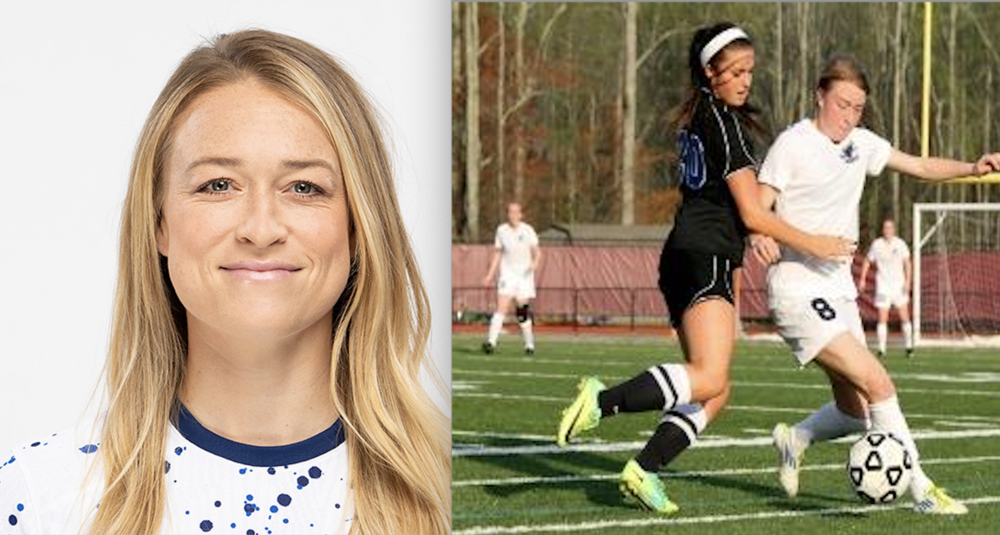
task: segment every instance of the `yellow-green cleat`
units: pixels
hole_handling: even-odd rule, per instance
[[[663,483],[655,473],[647,473],[634,459],[630,459],[627,463],[620,475],[620,483],[619,488],[626,498],[636,501],[646,509],[663,514],[672,514],[678,511],[679,507],[668,498]]]
[[[598,402],[598,394],[606,388],[604,384],[595,377],[583,377],[578,386],[579,392],[573,403],[563,411],[556,439],[557,445],[564,448],[569,440],[584,431],[596,428],[600,422],[601,412]]]
[[[944,489],[935,485],[930,488],[922,500],[918,502],[914,505],[914,510],[920,513],[926,514],[947,515],[963,515],[968,513],[968,509],[965,505],[951,497],[947,493]]]

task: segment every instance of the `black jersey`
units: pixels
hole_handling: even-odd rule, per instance
[[[711,95],[703,95],[697,105],[690,125],[679,133],[679,174],[683,199],[675,218],[673,230],[667,242],[668,247],[714,254],[729,258],[738,265],[742,262],[744,239],[747,233],[726,181],[736,171],[749,167],[757,167],[752,142],[737,113],[723,102]]]

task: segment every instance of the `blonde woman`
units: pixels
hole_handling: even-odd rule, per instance
[[[0,471],[0,533],[443,533],[450,530],[450,462],[448,422],[417,381],[422,367],[434,372],[427,353],[430,318],[427,298],[396,202],[392,168],[375,111],[357,82],[329,55],[301,40],[257,29],[221,36],[185,57],[153,106],[138,142],[122,217],[118,288],[106,372],[107,408],[96,423],[12,448]]]

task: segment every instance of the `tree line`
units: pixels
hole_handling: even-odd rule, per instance
[[[452,3],[452,54],[453,74],[452,145],[453,241],[474,242],[491,239],[494,226],[504,219],[506,202],[521,201],[528,219],[540,230],[554,223],[663,224],[670,221],[679,198],[676,176],[676,136],[667,125],[672,110],[681,103],[690,83],[686,55],[695,29],[727,19],[751,33],[758,53],[750,101],[759,107],[767,131],[756,143],[761,157],[780,130],[813,112],[815,82],[824,60],[834,53],[850,53],[865,67],[871,87],[863,123],[907,152],[920,154],[924,7],[921,3],[555,3]],[[934,5],[930,145],[931,155],[973,160],[987,150],[1000,150],[1000,102],[1000,35],[990,29],[1000,27],[1000,5],[987,3],[951,3]],[[869,180],[862,202],[862,240],[876,236],[883,217],[894,217],[906,237],[909,233],[912,202],[1000,202],[1000,186],[993,184],[935,186],[887,173]],[[1000,235],[995,223],[978,234]]]

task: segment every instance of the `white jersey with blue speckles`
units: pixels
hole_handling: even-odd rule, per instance
[[[347,533],[351,526],[352,508],[349,502],[347,454],[339,422],[322,434],[293,445],[273,447],[251,446],[232,442],[201,427],[185,410],[179,423],[170,427],[164,464],[167,501],[161,533],[218,533],[256,535]],[[103,478],[100,473],[100,443],[89,440],[91,424],[14,447],[0,461],[0,534],[45,534],[86,532],[98,501]],[[89,468],[96,462],[96,476],[83,481]]]

